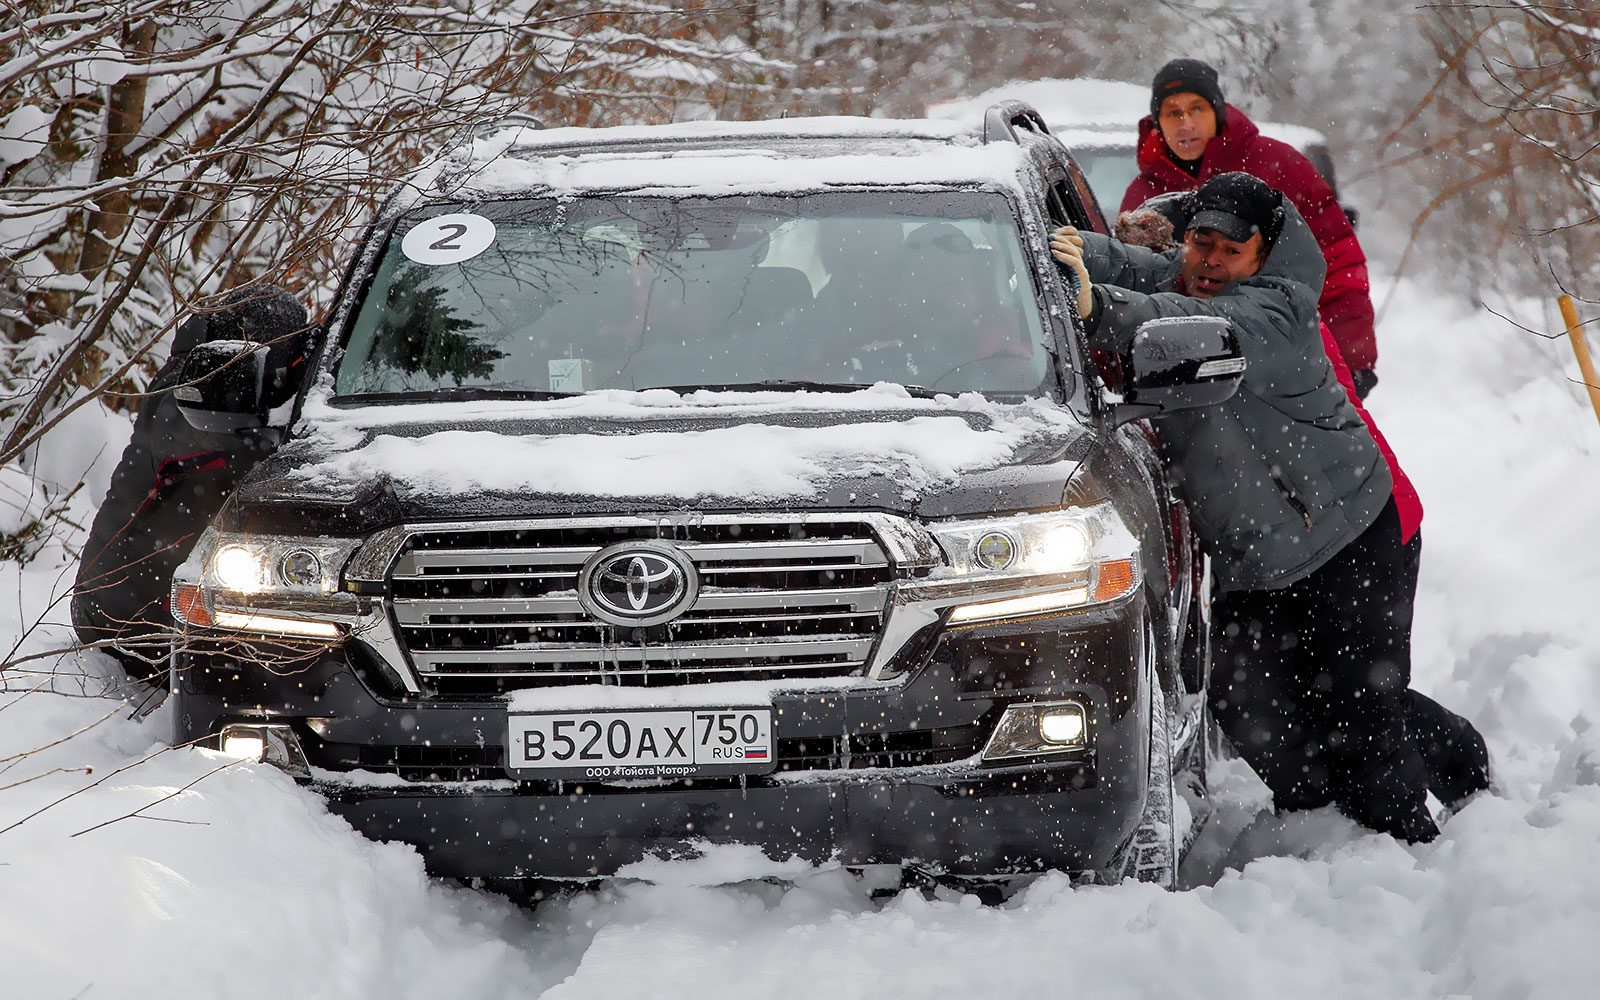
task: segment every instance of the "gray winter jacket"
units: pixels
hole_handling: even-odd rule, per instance
[[[1160,254],[1085,232],[1085,261],[1095,288],[1097,307],[1090,319],[1090,342],[1121,352],[1143,321],[1159,317],[1200,314],[1227,317],[1237,330],[1248,365],[1239,392],[1224,404],[1172,413],[1153,422],[1224,591],[1283,588],[1312,573],[1374,522],[1392,494],[1392,477],[1372,437],[1335,376],[1319,336],[1317,306],[1326,264],[1311,232],[1295,208],[1286,202],[1287,217],[1282,233],[1257,275],[1231,284],[1210,300],[1176,293],[1180,249]]]

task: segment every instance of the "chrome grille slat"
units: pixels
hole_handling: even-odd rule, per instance
[[[820,621],[838,621],[876,617],[877,611],[808,612],[796,614],[717,616],[687,615],[673,623],[673,627],[748,624],[775,624]],[[408,629],[460,629],[464,628],[537,630],[582,628],[595,629],[605,627],[589,619],[547,619],[525,618],[462,621],[454,619],[458,616],[448,616],[448,620],[404,622]]]
[[[598,549],[593,546],[577,547],[523,548],[415,549],[402,553],[390,574],[394,578],[407,578],[420,577],[429,567],[496,566],[517,565],[540,566],[549,565],[578,566]]]
[[[398,634],[423,682],[443,693],[491,693],[536,685],[610,682],[674,684],[716,675],[764,677],[847,675],[864,669],[881,629],[894,566],[869,519],[832,518],[816,520],[720,515],[686,522],[620,517],[411,527],[387,575]],[[631,540],[670,543],[687,556],[701,576],[698,597],[678,619],[640,631],[591,619],[575,592],[583,565],[605,546]]]
[[[779,591],[721,591],[707,587],[701,593],[694,607],[682,620],[693,621],[695,613],[703,611],[738,610],[761,607],[786,608],[828,606],[853,613],[880,612],[885,604],[885,591],[878,589],[855,588],[835,590]],[[425,599],[396,600],[396,616],[401,625],[424,624],[427,616],[452,615],[485,615],[584,614],[582,605],[575,596],[547,597],[513,599],[465,598],[455,600]]]
[[[818,564],[807,563],[799,564],[750,563],[737,565],[700,566],[699,569],[703,577],[713,577],[719,575],[781,572],[795,570],[810,572],[841,571],[852,571],[863,567],[853,563],[834,562]]]
[[[424,624],[429,615],[509,615],[528,616],[536,613],[581,615],[585,612],[575,596],[568,598],[525,598],[512,600],[468,599],[453,601],[427,600],[395,600],[396,619],[403,626]]]
[[[446,661],[547,663],[581,661],[613,663],[664,662],[682,662],[696,660],[748,659],[758,654],[768,656],[800,656],[849,655],[863,660],[869,651],[873,640],[869,638],[750,643],[665,644],[650,646],[609,646],[590,644],[563,644],[555,648],[543,646],[529,648],[507,647],[472,651],[468,653],[452,651],[415,651],[412,657],[425,673],[433,663]]]
[[[535,669],[525,670],[504,669],[493,671],[438,671],[425,674],[428,679],[528,679],[565,678],[574,681],[596,682],[595,671],[586,668],[573,670]],[[605,678],[624,677],[653,678],[664,684],[670,684],[673,673],[690,673],[698,675],[747,674],[751,669],[744,665],[725,666],[709,665],[698,665],[678,671],[656,667],[643,667],[635,665],[625,665],[620,668],[612,668],[605,671]],[[860,667],[865,661],[842,663],[829,661],[815,664],[790,664],[787,669],[800,673],[829,675],[839,670],[841,666]]]
[[[839,559],[854,568],[877,568],[887,566],[888,562],[881,549],[873,542],[851,541],[839,542],[792,541],[712,544],[708,543],[692,543],[681,546],[696,562],[755,558],[769,565],[783,561],[784,556]]]

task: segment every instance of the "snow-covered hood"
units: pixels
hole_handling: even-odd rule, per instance
[[[867,509],[937,517],[1056,506],[1088,447],[1089,434],[1069,411],[1045,400],[1003,405],[976,395],[915,400],[892,386],[851,393],[616,393],[528,404],[418,404],[337,411],[330,409],[254,471],[235,493],[224,516],[224,527],[299,533],[361,533],[404,521],[694,509],[733,511]]]

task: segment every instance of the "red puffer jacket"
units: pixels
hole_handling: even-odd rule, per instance
[[[1350,401],[1367,426],[1390,469],[1393,481],[1393,494],[1401,524],[1402,542],[1408,542],[1420,527],[1423,511],[1419,494],[1400,466],[1392,449],[1357,395],[1348,367],[1341,355],[1340,350],[1327,325],[1323,323],[1319,326],[1323,344],[1337,379],[1344,388]]]
[[[1311,229],[1328,264],[1319,306],[1320,317],[1331,329],[1347,364],[1354,370],[1373,370],[1377,355],[1366,259],[1350,224],[1331,189],[1305,156],[1288,144],[1262,136],[1254,123],[1234,106],[1226,106],[1224,128],[1207,145],[1198,176],[1191,176],[1175,163],[1153,118],[1147,116],[1139,123],[1140,139],[1137,156],[1140,173],[1125,193],[1120,211],[1130,211],[1156,195],[1194,189],[1213,176],[1235,170],[1249,173],[1282,192],[1296,205]]]

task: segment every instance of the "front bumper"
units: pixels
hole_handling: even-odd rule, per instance
[[[1134,599],[1113,607],[1004,625],[947,632],[930,641],[920,666],[899,683],[773,695],[779,771],[770,775],[633,784],[512,780],[504,772],[505,702],[439,702],[385,688],[376,657],[359,643],[287,660],[294,669],[264,671],[225,651],[184,653],[173,664],[175,739],[206,740],[230,722],[277,722],[294,728],[330,808],[367,836],[413,843],[435,874],[462,877],[594,878],[649,857],[691,854],[703,843],[757,844],[771,857],[860,864],[912,862],[954,875],[985,876],[1054,869],[1080,871],[1106,866],[1138,822],[1145,793],[1149,739],[1141,601]],[[1088,707],[1091,748],[1003,767],[983,764],[977,755],[1006,704],[1073,696]]]
[[[897,775],[765,783],[746,787],[615,789],[573,786],[563,794],[530,794],[514,789],[487,789],[443,796],[429,789],[360,789],[323,784],[331,808],[369,838],[416,843],[435,874],[486,877],[530,876],[579,879],[610,875],[625,865],[651,857],[694,856],[701,844],[758,844],[769,857],[861,864],[914,862],[937,871],[978,877],[1055,869],[1077,871],[1105,866],[1131,827],[1124,791],[1099,787],[1073,788],[1084,777],[1082,769],[1039,767],[1008,774]]]

